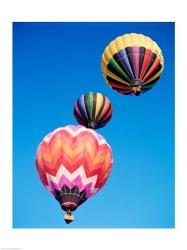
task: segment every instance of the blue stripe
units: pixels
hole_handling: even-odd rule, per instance
[[[132,79],[134,79],[135,78],[133,72],[131,68],[131,65],[130,65],[128,57],[125,49],[123,49],[119,51],[118,54],[122,60],[123,62],[124,67],[128,73],[131,78]]]

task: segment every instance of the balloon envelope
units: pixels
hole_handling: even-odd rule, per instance
[[[160,77],[162,73],[164,66],[164,60],[161,49],[158,46],[153,40],[148,37],[141,34],[127,34],[118,37],[114,40],[106,47],[102,56],[101,66],[103,75],[106,82],[116,91],[122,94],[127,95],[138,95],[142,92],[148,91],[153,87]]]
[[[82,126],[74,126],[71,125],[59,128],[48,134],[42,141],[38,147],[36,159],[36,165],[39,176],[43,184],[47,189],[57,200],[60,204],[63,210],[68,211],[66,217],[69,217],[68,213],[73,211],[80,205],[102,188],[109,176],[112,168],[112,152],[110,147],[102,136],[98,134],[92,129],[88,129]]]
[[[74,115],[77,121],[82,125],[83,125],[88,128],[98,129],[106,125],[111,118],[112,114],[112,108],[109,99],[100,93],[88,92],[90,93],[83,94],[76,102],[74,106]]]

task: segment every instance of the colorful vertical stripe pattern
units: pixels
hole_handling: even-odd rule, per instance
[[[57,200],[65,211],[73,211],[80,205],[102,188],[109,176],[112,168],[112,152],[110,147],[104,138],[93,130],[80,125],[76,126],[69,125],[65,127],[57,129],[47,135],[38,146],[36,158],[36,167],[42,183],[47,189]]]
[[[114,40],[106,47],[102,56],[101,66],[103,75],[106,82],[116,91],[122,94],[127,95],[138,95],[142,92],[149,90],[154,86],[159,79],[163,71],[164,67],[164,60],[161,49],[158,46],[152,39],[141,34],[131,33],[133,34],[127,34],[118,37]]]
[[[84,94],[75,102],[74,109],[74,115],[79,124],[83,125],[88,128],[98,129],[106,125],[111,118],[112,114],[112,107],[110,102],[108,98],[104,96],[100,93],[96,93],[91,92]]]

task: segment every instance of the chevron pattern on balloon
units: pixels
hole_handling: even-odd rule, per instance
[[[60,191],[62,189],[63,185],[65,185],[70,189],[71,189],[76,186],[78,187],[80,192],[82,191],[86,191],[86,198],[90,197],[98,191],[99,189],[95,187],[96,185],[97,179],[97,175],[95,175],[91,177],[87,177],[83,166],[80,166],[75,172],[71,173],[62,165],[61,165],[58,171],[56,176],[53,176],[47,173],[46,174],[48,182],[48,184],[46,187],[48,191],[55,195],[55,191],[58,190]]]
[[[110,174],[112,166],[112,153],[110,147],[102,136],[98,134],[92,129],[88,129],[82,126],[74,126],[70,125],[63,128],[56,129],[56,130],[46,136],[38,147],[36,163],[37,169],[41,180],[45,187],[55,196],[55,190],[61,190],[64,184],[70,189],[74,186],[79,186],[79,191],[86,190],[86,199],[94,194],[104,185]]]

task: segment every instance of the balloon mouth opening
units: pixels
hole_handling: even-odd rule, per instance
[[[97,125],[96,122],[91,121],[91,122],[88,123],[87,128],[90,128],[95,129]]]
[[[131,87],[132,85],[132,89],[136,96],[139,96],[141,94],[142,82],[140,80],[136,79],[135,78],[132,82]]]
[[[62,207],[63,210],[67,212],[67,211],[72,212],[70,211],[75,211],[77,207],[77,204],[76,204],[72,202],[64,202],[61,207]]]

